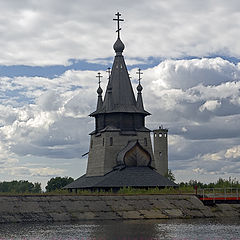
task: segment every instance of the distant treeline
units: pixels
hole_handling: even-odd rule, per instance
[[[203,183],[199,181],[195,180],[191,180],[188,182],[182,182],[178,184],[179,186],[178,190],[187,191],[193,191],[196,185],[198,188],[240,188],[240,182],[235,178],[231,178],[227,179],[220,178],[216,181],[218,182],[210,183]],[[20,180],[21,181],[1,182],[0,183],[0,193],[41,193],[43,192],[41,188],[41,183],[35,182],[37,183],[28,182],[30,181]],[[74,179],[70,177],[56,177],[50,179],[47,184],[46,189],[47,192],[51,192],[61,190],[65,186],[73,181],[74,181]],[[172,174],[171,178],[174,178],[174,175]],[[172,190],[170,189],[169,188],[168,193]]]
[[[3,193],[41,193],[42,191],[41,187],[41,183],[33,183],[28,181],[22,180],[18,181],[4,182],[0,182],[0,192]]]
[[[0,182],[0,193],[41,193],[43,192],[41,188],[41,183],[35,182],[37,183],[28,182],[30,181],[22,180],[18,181],[15,180],[10,182],[3,181],[5,182]],[[70,177],[54,177],[56,178],[51,178],[47,183],[46,189],[48,193],[49,192],[50,192],[62,189],[65,186],[73,181],[74,181],[74,179]]]
[[[181,182],[179,185],[180,189],[182,187],[193,187],[193,189],[196,185],[199,188],[240,188],[240,182],[235,178],[228,177],[230,178],[228,179],[219,178],[217,181],[218,182],[207,183],[203,183],[199,181],[195,180],[191,180],[188,182]]]

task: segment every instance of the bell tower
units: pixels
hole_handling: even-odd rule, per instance
[[[160,174],[164,176],[166,176],[168,172],[168,129],[165,129],[161,127],[158,128],[160,129],[154,130],[153,131],[154,152],[155,166],[155,167]]]

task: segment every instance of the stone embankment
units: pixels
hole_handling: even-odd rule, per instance
[[[0,223],[21,222],[40,222],[71,221],[107,219],[111,219],[115,220],[120,219],[156,219],[179,218],[200,218],[233,216],[240,217],[240,204],[220,204],[213,207],[204,206],[202,202],[198,198],[193,195],[140,195],[128,196],[124,195],[118,196],[98,196],[60,195],[56,196],[46,195],[30,196],[0,196]]]

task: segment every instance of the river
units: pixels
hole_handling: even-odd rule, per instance
[[[171,240],[240,240],[240,219],[191,219],[179,220],[155,220],[107,221],[87,221],[75,223],[28,223],[6,224],[0,224],[0,240],[158,240],[162,239]]]

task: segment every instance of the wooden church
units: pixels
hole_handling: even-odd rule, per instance
[[[145,117],[151,114],[144,109],[142,94],[143,87],[141,85],[141,72],[139,68],[138,72],[139,78],[139,83],[137,87],[137,100],[135,97],[127,68],[124,60],[123,53],[125,47],[120,38],[120,28],[119,23],[124,20],[120,18],[121,14],[117,12],[116,16],[117,26],[117,39],[113,46],[114,51],[116,53],[111,71],[109,70],[109,77],[104,99],[102,97],[103,90],[100,85],[100,80],[101,76],[98,72],[99,82],[99,86],[97,90],[98,97],[96,110],[89,115],[95,118],[95,129],[91,134],[87,170],[86,174],[82,176],[64,188],[71,190],[84,189],[97,190],[101,189],[108,190],[110,189],[117,190],[123,187],[145,188],[177,186],[176,184],[165,177],[168,171],[168,149],[167,138],[168,130],[161,128],[153,131],[153,147],[150,136],[151,131],[145,127]]]

